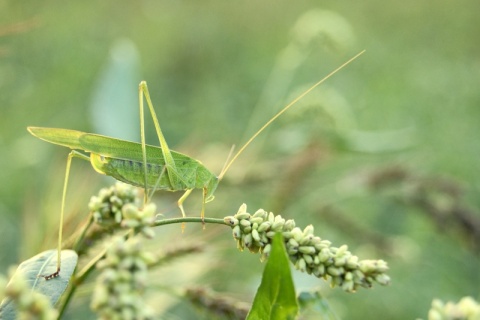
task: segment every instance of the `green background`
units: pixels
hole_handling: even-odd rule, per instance
[[[294,272],[297,290],[320,290],[340,317],[347,319],[409,319],[426,317],[432,298],[457,301],[467,294],[479,299],[479,242],[452,218],[434,218],[415,200],[417,195],[444,210],[460,206],[479,220],[480,76],[479,5],[477,1],[403,1],[399,2],[271,1],[136,1],[122,2],[0,1],[0,235],[0,271],[6,273],[9,266],[56,245],[60,200],[67,149],[36,140],[25,129],[30,125],[69,128],[139,141],[137,88],[140,80],[147,80],[162,129],[170,147],[200,160],[218,174],[233,143],[238,146],[294,96],[364,48],[368,51],[271,126],[234,165],[216,191],[216,200],[207,206],[207,217],[221,217],[233,214],[244,201],[252,213],[261,207],[296,221],[298,226],[314,225],[318,236],[332,241],[334,246],[348,244],[351,251],[362,259],[383,259],[389,262],[392,285],[350,294],[326,287],[324,281]],[[245,302],[252,300],[263,266],[255,255],[237,252],[228,228],[190,225],[182,235],[178,225],[159,229],[151,248],[160,251],[198,243],[205,252],[181,260],[154,275],[155,283],[160,288],[205,285]],[[85,163],[74,162],[67,204],[66,234],[73,232],[88,215],[88,198],[112,182],[99,176]],[[163,289],[160,297],[152,291],[152,304],[160,311],[187,317],[189,306],[182,309],[169,290]],[[180,215],[174,204],[180,193],[157,193],[160,212],[169,218]],[[200,191],[184,202],[188,215],[197,215],[200,209]],[[390,180],[389,188],[371,189],[368,182],[379,176]],[[89,304],[88,287],[80,294],[72,310],[79,310]],[[150,144],[158,144],[150,121],[148,122]],[[414,188],[426,184],[425,198]]]

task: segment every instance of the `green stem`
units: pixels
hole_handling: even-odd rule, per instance
[[[213,218],[205,218],[203,219],[199,217],[187,217],[183,218],[182,216],[182,218],[160,219],[155,221],[153,225],[154,226],[159,226],[171,224],[186,223],[191,222],[196,223],[200,223],[219,224],[228,225],[223,219]]]

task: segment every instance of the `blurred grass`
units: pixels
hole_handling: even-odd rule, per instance
[[[216,200],[207,206],[209,217],[233,214],[244,201],[254,212],[259,206],[296,220],[298,225],[314,224],[319,235],[339,245],[346,243],[363,258],[385,258],[391,266],[392,286],[347,295],[339,290],[322,289],[341,316],[350,319],[380,318],[401,319],[426,316],[432,297],[456,300],[467,294],[479,298],[479,258],[448,226],[442,231],[417,207],[395,201],[402,188],[392,188],[389,195],[369,189],[364,178],[372,171],[391,166],[402,166],[415,177],[445,177],[461,187],[464,203],[478,215],[480,182],[479,158],[480,114],[480,55],[478,3],[473,1],[408,2],[390,3],[368,1],[352,3],[301,1],[228,2],[212,1],[197,3],[166,1],[117,2],[107,1],[94,5],[84,2],[0,2],[0,164],[1,270],[55,244],[66,150],[34,139],[25,131],[28,125],[63,127],[98,133],[110,124],[127,135],[135,131],[137,104],[133,97],[140,80],[147,80],[164,134],[171,147],[201,160],[212,172],[219,172],[232,143],[238,146],[303,86],[318,80],[356,52],[367,48],[367,53],[320,88],[308,102],[278,121],[232,168],[216,193]],[[262,268],[257,256],[236,253],[229,231],[208,226],[206,234],[191,225],[183,236],[173,227],[165,237],[179,241],[206,241],[212,265],[201,265],[206,274],[182,284],[198,281],[251,302]],[[106,183],[85,164],[75,163],[69,195],[70,231],[85,217],[87,199]],[[158,194],[165,215],[177,216],[176,194]],[[321,10],[322,18],[292,30],[301,17],[312,10]],[[190,215],[200,211],[199,194],[184,203]],[[111,115],[98,113],[98,97],[112,102]],[[324,23],[324,32],[310,42],[302,42],[317,24]],[[298,287],[312,288],[312,279],[296,274]],[[357,152],[365,143],[370,147],[386,146],[374,152]],[[381,251],[378,238],[392,244],[390,252]],[[129,43],[126,54],[115,51],[119,43]],[[156,143],[154,132],[150,130],[150,143]],[[122,120],[121,103],[128,114]],[[178,276],[189,272],[188,263]],[[379,238],[367,237],[371,231]],[[335,113],[341,107],[344,116]]]

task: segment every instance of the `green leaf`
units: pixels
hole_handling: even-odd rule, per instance
[[[293,281],[291,275],[289,261],[283,242],[283,238],[281,234],[276,234],[273,240],[271,252],[262,277],[262,281],[255,297],[252,308],[247,317],[248,320],[260,319],[264,320],[269,319],[294,319],[298,312],[298,308]]]
[[[61,271],[59,276],[50,280],[46,280],[41,276],[50,274],[56,270],[57,258],[57,250],[47,250],[21,263],[18,267],[7,286],[14,282],[17,277],[23,277],[29,287],[34,290],[48,297],[52,305],[54,306],[66,289],[77,264],[78,256],[76,252],[72,250],[62,250],[61,255]],[[10,299],[4,299],[0,305],[0,319],[16,319],[16,310],[15,303]]]
[[[331,320],[335,320],[339,319],[334,312],[328,303],[327,299],[323,298],[319,292],[301,292],[298,297],[298,301],[300,306],[301,314],[302,319],[312,319]]]

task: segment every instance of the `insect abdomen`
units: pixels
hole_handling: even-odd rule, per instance
[[[97,154],[91,153],[90,159],[93,168],[98,172],[112,177],[120,181],[139,187],[145,187],[144,170],[144,166],[142,162],[129,160],[111,158],[102,156]],[[147,187],[152,188],[156,185],[156,189],[174,191],[169,182],[167,175],[164,171],[164,165],[147,163]],[[160,175],[162,175],[158,184],[156,184]]]
[[[106,157],[92,152],[90,157],[93,168],[98,172],[112,177],[120,181],[139,187],[145,187],[144,170],[144,165],[142,161],[129,160]],[[185,190],[195,188],[195,182],[197,166],[193,162],[193,168],[191,165],[186,168],[179,168],[181,178],[183,179],[174,186],[170,183],[169,174],[165,168],[165,164],[157,159],[157,163],[147,160],[147,188],[156,188],[157,190],[176,191]]]

